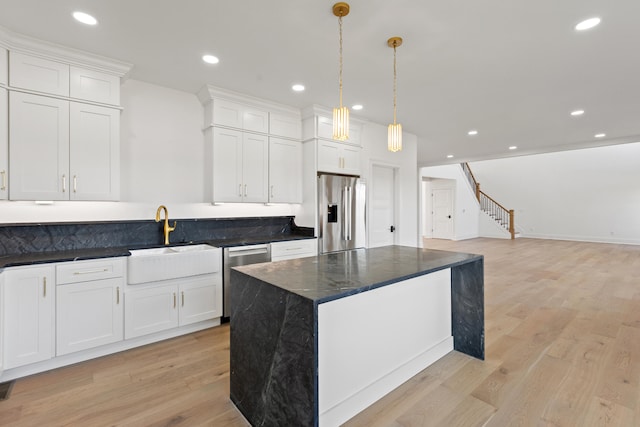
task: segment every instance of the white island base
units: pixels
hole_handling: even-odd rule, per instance
[[[318,304],[318,410],[320,427],[340,425],[442,357],[453,349],[451,317],[451,269],[444,269],[439,271],[347,297]]]

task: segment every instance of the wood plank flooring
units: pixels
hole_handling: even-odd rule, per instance
[[[515,240],[475,239],[458,242],[426,240],[425,247],[483,254],[485,258],[486,361],[480,361],[456,352],[452,352],[349,421],[345,426],[640,426],[640,247],[636,246],[541,240],[520,238]],[[0,401],[0,426],[248,426],[246,422],[229,400],[229,329],[227,325],[18,380],[8,401]]]

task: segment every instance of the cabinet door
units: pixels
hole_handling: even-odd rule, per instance
[[[9,73],[11,86],[46,93],[63,96],[69,96],[69,65],[12,51],[10,55]]]
[[[68,200],[69,179],[69,102],[62,100],[12,91],[9,98],[11,112],[9,121],[10,171],[10,196],[12,200]]]
[[[244,187],[242,181],[242,132],[218,128],[213,128],[213,202],[241,202],[242,200]]]
[[[180,299],[179,322],[181,326],[199,322],[205,320],[217,318],[222,316],[222,299],[221,274],[198,278],[186,279],[179,285]]]
[[[70,162],[70,200],[119,200],[120,173],[119,163],[120,159],[119,141],[120,117],[119,110],[110,108],[79,103],[70,102],[70,134],[69,138]]]
[[[245,133],[243,136],[242,178],[243,184],[243,202],[255,202],[266,203],[268,200],[268,159],[268,141],[267,136],[250,134]]]
[[[8,148],[8,97],[7,90],[0,87],[0,200],[6,200],[8,197],[8,156],[9,155]]]
[[[70,97],[80,99],[98,102],[106,104],[119,105],[120,99],[120,80],[118,76],[103,73],[71,66],[70,69]]]
[[[4,86],[8,85],[8,51],[0,46],[0,85]]]
[[[245,130],[264,133],[268,133],[269,127],[269,113],[265,111],[245,106],[244,105],[243,110],[242,129]]]
[[[318,140],[318,163],[317,167],[318,171],[342,173],[341,166],[342,168],[342,159],[339,144],[334,142]]]
[[[4,299],[3,303],[4,321],[3,329],[4,341],[4,369],[9,369],[49,359],[54,355],[54,330],[55,320],[54,313],[55,293],[54,271],[52,266],[8,269],[3,272],[4,278]]]
[[[302,203],[302,146],[299,142],[270,137],[269,142],[269,202],[276,203]]]
[[[109,279],[60,285],[56,286],[57,302],[56,355],[58,356],[123,340],[123,278]]]
[[[213,124],[216,125],[232,127],[238,129],[242,129],[243,109],[242,105],[229,101],[218,99],[213,100]]]
[[[125,294],[125,339],[136,337],[172,328],[178,326],[178,302],[177,287],[174,285],[170,285],[136,290],[128,290]]]
[[[286,137],[297,139],[301,139],[301,117],[295,114],[269,113],[269,134]]]
[[[347,146],[343,146],[341,151],[342,157],[342,173],[353,175],[360,175],[360,153],[361,149],[359,147]]]

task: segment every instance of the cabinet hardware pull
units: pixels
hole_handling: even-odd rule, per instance
[[[247,197],[247,186],[245,183],[244,188],[244,197]]]
[[[6,180],[6,170],[4,170],[0,172],[0,173],[2,176],[2,186],[0,189],[1,190],[6,190],[7,185]]]
[[[108,268],[104,268],[102,269],[87,270],[81,271],[76,271],[72,274],[77,275],[90,274],[106,272],[110,270]]]
[[[43,298],[46,298],[47,294],[46,290],[47,284],[47,280],[45,276],[43,279]]]
[[[117,298],[116,303],[119,304],[120,302],[120,290],[118,286],[117,289]]]
[[[274,197],[273,192],[273,187],[275,186],[271,185],[271,198],[273,198]]]
[[[184,291],[181,291],[181,297],[182,303],[181,301],[181,306],[184,307],[185,298],[184,293]]]
[[[242,184],[239,184],[239,196],[242,197]]]
[[[62,177],[63,186],[62,191],[63,193],[66,192],[66,175],[63,174]]]
[[[75,174],[73,177],[73,192],[76,193],[77,191],[77,177]]]
[[[176,308],[177,300],[176,294],[174,291],[173,296],[173,306],[174,310]]]
[[[285,250],[289,251],[294,250],[300,250],[304,248],[301,247],[295,247],[291,248],[286,248]]]

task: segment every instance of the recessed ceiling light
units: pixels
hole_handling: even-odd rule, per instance
[[[292,90],[298,92],[304,91],[305,90],[305,86],[301,84],[295,84],[292,86]]]
[[[509,146],[509,148],[508,146],[509,150],[516,150],[517,148],[517,146]]]
[[[604,133],[597,133],[599,134],[595,134],[594,137],[597,138],[602,138],[606,136],[606,134]]]
[[[476,130],[470,130],[469,132],[468,130],[468,135],[470,136],[474,136],[478,134],[478,131]]]
[[[207,63],[211,64],[215,64],[219,63],[219,58],[218,58],[215,56],[207,54],[202,56],[202,60]]]
[[[90,15],[86,13],[78,11],[74,11],[72,15],[76,20],[84,24],[91,25],[96,25],[97,23],[97,19]]]
[[[352,109],[355,110],[361,110],[363,109],[363,105],[360,104],[356,104],[352,106]]]
[[[575,29],[579,31],[583,31],[594,27],[598,25],[601,21],[601,19],[597,17],[593,17],[585,20],[579,23],[575,26]]]
[[[451,154],[450,154],[446,156],[448,157],[446,158],[452,158],[455,156]]]
[[[572,117],[573,116],[579,116],[583,115],[585,111],[583,110],[575,110],[570,113]]]

